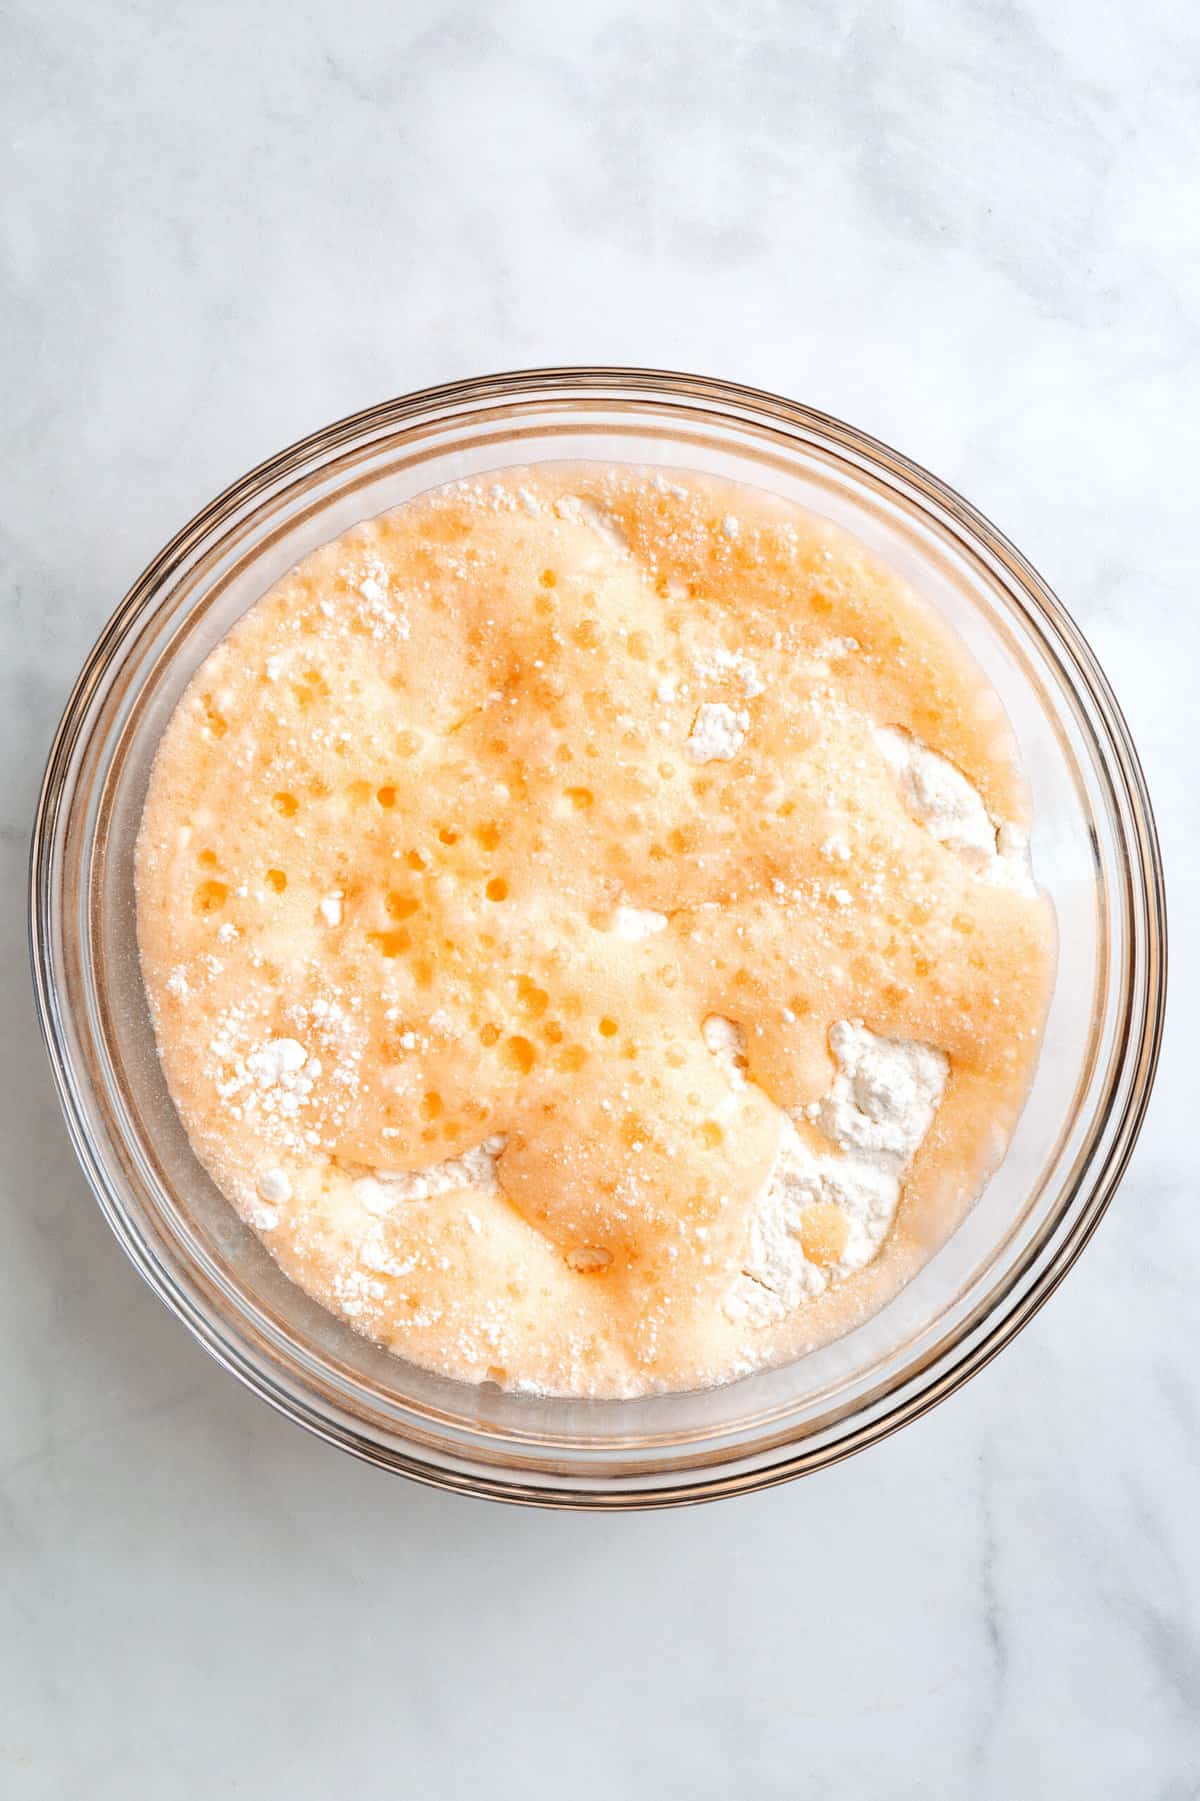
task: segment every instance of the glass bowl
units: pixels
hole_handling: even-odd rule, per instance
[[[281,1411],[327,1440],[383,1467],[456,1490],[542,1505],[616,1509],[684,1503],[751,1490],[820,1468],[890,1433],[955,1390],[1011,1339],[1061,1280],[1095,1228],[1127,1163],[1147,1102],[1158,1052],[1165,986],[1164,892],[1152,814],[1134,748],[1104,675],[1063,607],[1005,538],[953,491],[886,446],[808,407],[719,381],[654,371],[565,368],[472,379],[388,402],[322,430],[248,473],[190,522],[148,566],[105,628],[76,683],[51,751],[32,838],[31,936],[37,999],[59,1094],[79,1159],[116,1236],[146,1279],[221,1364]],[[152,758],[165,723],[195,668],[244,611],[301,556],[355,523],[432,486],[517,463],[572,458],[705,470],[781,493],[855,532],[945,613],[969,644],[1006,704],[1033,793],[1035,872],[1057,907],[1061,961],[1037,1078],[1005,1161],[961,1227],[890,1305],[844,1338],[796,1361],[717,1389],[623,1401],[569,1401],[462,1385],[416,1368],[359,1337],[289,1283],[198,1165],[170,1101],[157,1058],[141,982],[135,934],[132,851]]]

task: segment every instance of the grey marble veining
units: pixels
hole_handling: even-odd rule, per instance
[[[419,1780],[420,1794],[910,1797],[1047,1794],[1177,1801],[1200,1793],[1196,1137],[1197,849],[1195,479],[1200,460],[1200,35],[1186,0],[753,4],[384,4],[155,7],[132,0],[11,0],[0,22],[3,107],[0,584],[5,608],[0,792],[3,1186],[0,1240],[0,1794],[34,1798],[223,1794],[384,1797]],[[158,544],[228,479],[306,430],[387,394],[485,369],[575,360],[662,364],[728,375],[807,399],[896,443],[968,493],[1024,548],[1066,599],[1111,673],[1145,758],[1163,833],[1173,909],[1173,999],[1163,1071],[1145,1135],[1118,1201],[1071,1279],[1023,1336],[957,1398],[877,1450],[812,1481],[721,1507],[621,1519],[540,1516],[444,1498],[364,1470],[284,1424],[220,1373],[128,1269],[77,1174],[33,1037],[22,929],[27,828],[46,744],[73,674],[115,601]]]

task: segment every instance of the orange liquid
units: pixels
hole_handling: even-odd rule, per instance
[[[966,775],[996,820],[1025,821],[1025,793],[998,701],[959,640],[854,540],[766,495],[688,475],[655,484],[645,471],[545,464],[489,484],[442,490],[356,528],[303,561],[252,609],[200,669],[167,728],[153,773],[138,846],[139,930],[146,983],[167,1081],[198,1155],[293,1279],[361,1330],[424,1365],[475,1381],[493,1372],[560,1393],[624,1393],[713,1382],[835,1336],[887,1298],[959,1221],[1011,1131],[1032,1076],[1053,974],[1053,922],[1048,902],[984,882],[908,814],[871,733],[876,724],[906,729]],[[876,1263],[769,1328],[730,1320],[722,1306],[780,1138],[777,1108],[800,1109],[830,1087],[829,1026],[843,1018],[945,1050],[951,1071],[934,1126],[910,1169],[896,1223]],[[364,1169],[421,1170],[497,1135],[505,1137],[496,1186],[404,1201],[381,1220],[364,1214],[354,1183]],[[745,717],[745,734],[728,760],[694,761],[686,746],[701,704]],[[256,1045],[294,1038],[310,1059],[299,1088],[262,1087],[244,1073]],[[713,1012],[743,1026],[750,1082],[732,1093],[699,1030]],[[667,928],[632,942],[611,929],[619,905],[667,915]],[[262,1169],[285,1168],[292,1196],[268,1219],[255,1198]],[[807,1226],[814,1262],[838,1257],[840,1222],[824,1212]]]

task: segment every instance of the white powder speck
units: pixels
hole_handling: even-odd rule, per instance
[[[639,941],[666,930],[669,923],[667,916],[657,911],[622,905],[615,910],[612,928],[618,937],[631,941]]]
[[[954,765],[906,732],[885,726],[874,730],[874,738],[895,780],[905,806],[915,819],[985,881],[1031,895],[1036,893],[1030,862],[1027,833],[1013,824],[992,819],[976,789]]]
[[[847,636],[825,638],[816,648],[815,655],[819,660],[827,662],[839,661],[862,648],[857,639]]]
[[[341,891],[334,891],[321,899],[319,906],[320,913],[328,926],[332,927],[340,926],[342,919],[342,896]]]
[[[721,523],[721,529],[724,536],[729,539],[736,539],[740,533],[740,522],[734,514],[726,514]]]
[[[654,487],[659,493],[668,494],[680,500],[687,499],[687,489],[679,484],[670,482],[661,472],[656,472],[651,479]]]
[[[287,1174],[283,1169],[276,1167],[265,1170],[260,1174],[256,1185],[258,1194],[264,1202],[274,1206],[282,1205],[290,1199],[292,1192],[291,1182]]]
[[[370,1224],[360,1240],[357,1249],[358,1259],[361,1265],[371,1272],[393,1276],[405,1275],[415,1268],[417,1260],[413,1255],[401,1258],[395,1257],[390,1251],[381,1219]]]
[[[745,1066],[745,1040],[741,1028],[732,1021],[720,1015],[711,1014],[702,1021],[702,1036],[707,1049],[721,1063],[727,1077],[733,1086],[741,1086],[744,1081],[743,1071]]]
[[[693,657],[693,666],[700,679],[719,679],[734,675],[739,681],[746,699],[755,698],[765,692],[765,685],[756,666],[745,653],[719,647],[700,651]]]
[[[697,763],[731,760],[740,748],[748,732],[750,721],[748,712],[743,709],[735,709],[722,702],[705,702],[698,709],[685,749],[690,759]]]
[[[247,1070],[261,1088],[269,1088],[281,1083],[301,1070],[307,1061],[307,1053],[303,1045],[290,1037],[270,1040],[247,1056],[245,1061]]]
[[[820,847],[820,853],[827,861],[848,862],[851,857],[851,847],[845,839],[835,835],[827,839]]]
[[[367,1212],[377,1217],[385,1215],[406,1201],[423,1200],[459,1190],[472,1189],[493,1195],[498,1187],[496,1163],[505,1141],[502,1136],[494,1136],[458,1156],[416,1171],[392,1171],[378,1169],[355,1180],[354,1192]]]
[[[828,1039],[839,1070],[827,1094],[807,1112],[833,1142],[842,1147],[910,1159],[924,1139],[945,1086],[949,1065],[943,1052],[917,1042],[891,1039],[871,1033],[861,1022],[840,1021],[832,1027]]]
[[[839,1070],[826,1096],[805,1111],[835,1149],[825,1155],[811,1150],[788,1115],[780,1113],[781,1137],[776,1162],[758,1198],[750,1230],[743,1273],[725,1299],[728,1316],[763,1323],[777,1318],[875,1258],[890,1229],[899,1201],[904,1170],[927,1133],[944,1090],[949,1064],[943,1052],[919,1043],[879,1037],[857,1022],[839,1021],[830,1031],[830,1045]],[[836,1206],[846,1223],[846,1242],[836,1263],[816,1264],[805,1255],[800,1236],[806,1210],[817,1202]],[[704,1022],[704,1039],[734,1087],[743,1083],[743,1034],[734,1023],[714,1016]]]

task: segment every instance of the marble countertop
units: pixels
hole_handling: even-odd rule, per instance
[[[1200,1793],[1196,1153],[1197,849],[1195,486],[1200,440],[1200,211],[1196,206],[1200,41],[1183,0],[1098,8],[1083,0],[684,5],[612,3],[144,6],[136,0],[14,0],[0,24],[3,432],[0,974],[4,988],[0,1249],[0,1792],[23,1801],[163,1795],[392,1796],[675,1796],[1180,1798]],[[116,600],[161,542],[229,479],[296,436],[380,397],[471,372],[571,361],[659,364],[726,375],[808,400],[898,445],[968,494],[1024,548],[1073,610],[1112,676],[1143,754],[1160,818],[1173,904],[1173,1002],[1159,1087],[1131,1172],[1101,1231],[1059,1294],[999,1361],[931,1416],[868,1454],[807,1482],[722,1506],[623,1518],[542,1515],[439,1496],[357,1465],[285,1423],[223,1374],[137,1279],[106,1229],[71,1156],[36,1039],[22,936],[27,833],[45,748],[75,670]]]

